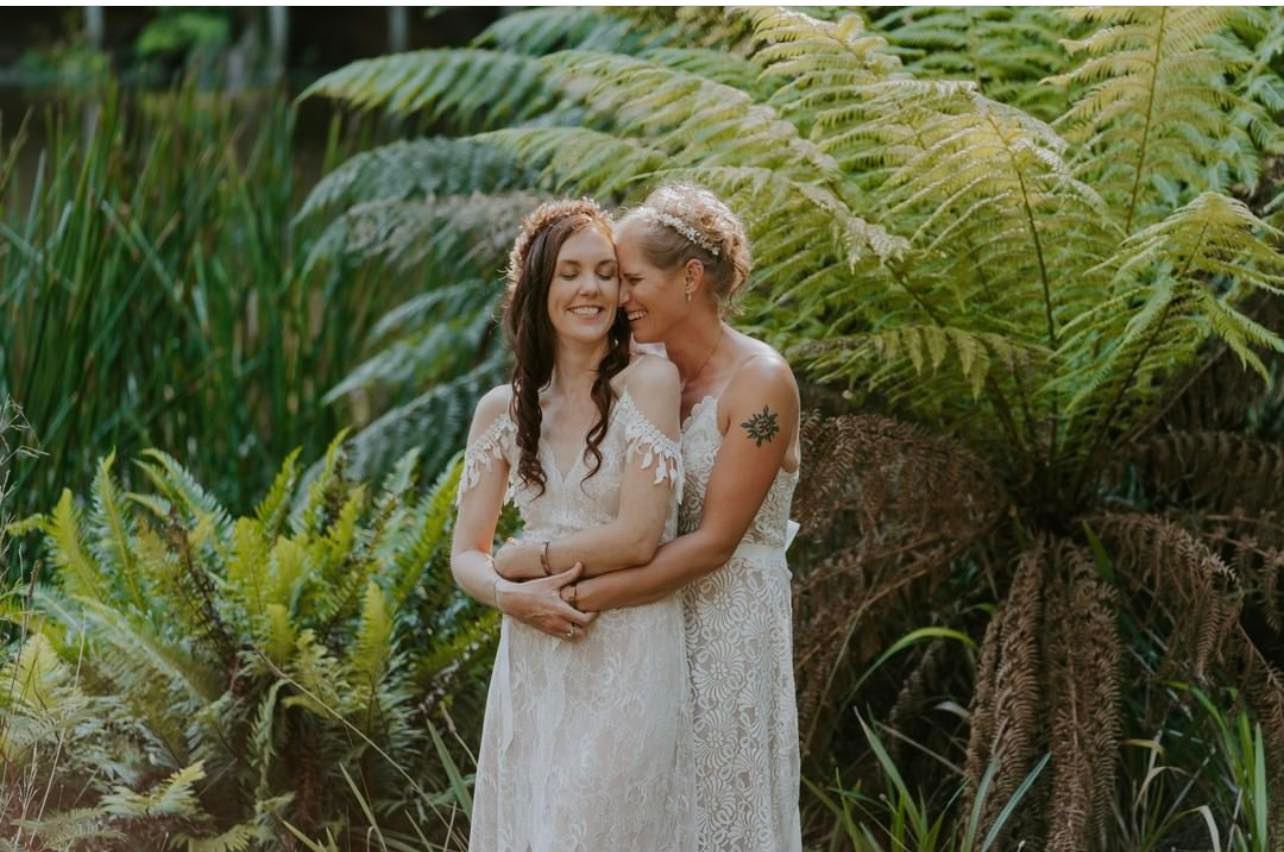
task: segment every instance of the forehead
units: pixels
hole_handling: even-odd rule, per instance
[[[647,224],[637,219],[628,219],[615,227],[615,239],[618,246],[623,247],[634,247],[647,228]]]
[[[562,245],[558,255],[559,262],[574,260],[594,263],[615,259],[614,246],[609,236],[605,234],[599,226],[590,224],[569,236]]]

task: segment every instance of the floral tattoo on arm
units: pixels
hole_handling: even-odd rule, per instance
[[[761,447],[764,442],[770,442],[779,431],[776,413],[771,411],[768,406],[764,406],[762,412],[754,414],[747,420],[740,424],[746,431],[750,439],[754,440],[756,446]]]

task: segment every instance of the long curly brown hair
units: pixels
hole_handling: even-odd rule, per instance
[[[542,496],[546,488],[546,475],[538,456],[542,417],[538,392],[551,381],[555,349],[555,332],[547,311],[548,294],[560,250],[567,239],[585,227],[598,227],[610,237],[612,229],[608,215],[594,201],[585,199],[545,202],[526,217],[510,254],[507,289],[503,307],[503,329],[515,356],[510,414],[517,427],[516,443],[520,451],[518,474],[528,486],[538,486]],[[606,434],[613,395],[609,381],[629,363],[629,328],[626,315],[619,310],[608,333],[608,350],[600,364],[590,393],[600,416],[586,436],[588,453],[593,457],[593,467],[584,479],[594,476],[601,468],[602,456],[599,446]]]

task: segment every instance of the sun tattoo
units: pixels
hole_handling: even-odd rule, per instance
[[[771,412],[765,405],[763,411],[753,415],[747,420],[740,424],[759,448],[765,442],[771,441],[779,431],[776,412]]]

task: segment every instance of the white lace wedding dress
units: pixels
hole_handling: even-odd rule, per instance
[[[706,852],[795,852],[802,849],[799,814],[800,757],[793,669],[790,573],[785,558],[791,524],[788,515],[799,472],[779,471],[757,515],[727,564],[683,589],[687,651],[692,681],[693,723],[699,849]],[[707,396],[693,408],[681,427],[685,482],[678,527],[683,534],[698,528],[703,512],[705,495],[722,438],[717,419],[717,397]]]
[[[601,613],[583,639],[573,642],[557,639],[505,616],[488,695],[476,777],[469,849],[473,852],[670,852],[696,850],[688,679],[680,598],[675,595],[657,603]],[[641,413],[626,390],[611,406],[600,471],[580,484],[592,460],[578,457],[566,474],[560,473],[545,441],[539,453],[548,482],[543,496],[517,477],[516,427],[506,412],[467,448],[460,493],[476,483],[481,468],[500,458],[509,463],[509,492],[525,523],[523,535],[548,540],[616,518],[625,464],[654,468],[656,484],[666,480],[676,489],[662,541],[674,537],[682,484],[680,448]]]

